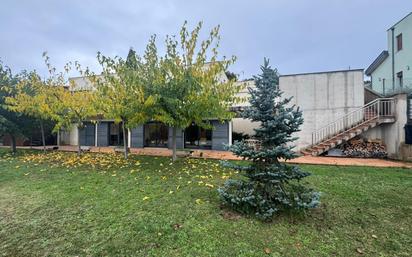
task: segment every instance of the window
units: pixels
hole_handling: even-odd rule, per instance
[[[123,132],[121,123],[115,124],[117,123],[111,122],[109,124],[109,145],[112,146],[119,146],[123,145]]]
[[[403,50],[402,49],[403,45],[402,44],[402,34],[400,34],[396,37],[397,45],[397,51]]]
[[[184,135],[185,141],[185,148],[196,148],[207,149],[211,149],[212,145],[212,130],[202,128],[193,123],[193,124],[186,128]]]
[[[144,146],[147,147],[167,147],[168,143],[168,128],[165,124],[158,122],[149,122],[151,123],[146,123],[144,126]]]

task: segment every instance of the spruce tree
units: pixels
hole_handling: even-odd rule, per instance
[[[261,68],[262,74],[254,77],[255,88],[249,88],[250,96],[250,105],[241,113],[242,117],[261,124],[255,131],[255,138],[257,143],[252,145],[246,141],[236,142],[229,149],[237,156],[249,161],[247,165],[238,165],[225,162],[225,165],[240,171],[247,178],[240,180],[228,179],[223,187],[218,190],[223,202],[235,210],[243,213],[255,215],[259,218],[265,220],[269,220],[277,213],[289,209],[299,210],[316,207],[319,203],[319,193],[302,185],[300,181],[311,174],[301,170],[298,166],[289,165],[280,161],[289,160],[297,156],[293,150],[293,142],[297,139],[293,134],[298,131],[303,122],[302,112],[295,106],[290,104],[291,98],[282,97],[283,92],[279,88],[279,77],[276,69],[272,69],[269,65],[269,61],[265,59],[264,64]]]

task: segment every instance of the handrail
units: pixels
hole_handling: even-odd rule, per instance
[[[387,116],[393,116],[395,111],[394,104],[395,106],[395,98],[378,98],[365,105],[362,107],[352,111],[335,120],[327,125],[322,127],[318,129],[312,133],[312,146],[326,140],[340,133],[344,132],[353,128],[365,122],[382,117]]]

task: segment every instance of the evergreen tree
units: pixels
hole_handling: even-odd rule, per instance
[[[319,193],[302,185],[299,181],[311,174],[303,171],[297,166],[288,165],[279,160],[289,160],[296,157],[292,144],[297,138],[292,135],[298,131],[303,122],[302,112],[294,106],[289,105],[292,98],[282,98],[283,93],[279,88],[279,77],[277,71],[269,66],[269,62],[265,59],[264,64],[261,68],[262,74],[254,77],[255,88],[249,88],[250,96],[250,106],[242,113],[242,117],[260,123],[260,127],[255,129],[255,138],[258,143],[251,146],[245,141],[237,142],[229,148],[234,154],[250,162],[248,166],[225,163],[225,165],[240,171],[248,179],[244,180],[228,180],[223,187],[218,190],[221,197],[225,204],[240,212],[255,215],[262,220],[269,220],[277,213],[284,210],[293,209],[297,210],[317,207],[319,203]]]

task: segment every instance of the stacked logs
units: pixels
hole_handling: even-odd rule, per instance
[[[383,144],[381,140],[368,140],[361,138],[353,138],[347,142],[342,145],[342,149],[344,154],[349,157],[373,158],[387,158],[387,153],[385,145]]]

